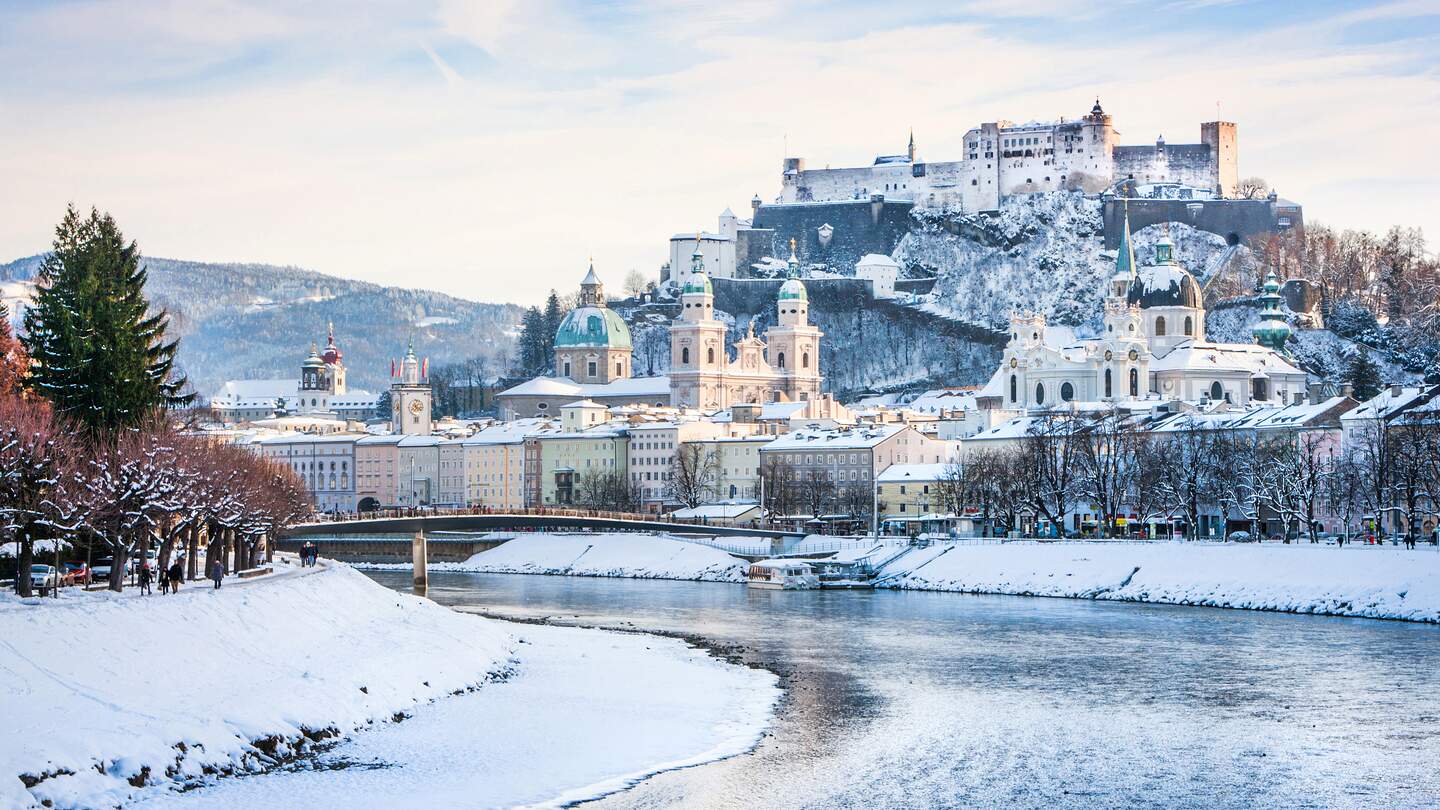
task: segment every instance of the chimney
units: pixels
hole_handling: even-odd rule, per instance
[[[1301,392],[1295,392],[1293,395],[1293,405],[1300,405],[1304,403],[1305,398],[1305,394]]]
[[[1320,383],[1313,383],[1308,386],[1308,394],[1309,400],[1313,403],[1318,403],[1324,399],[1323,388],[1325,387]]]
[[[1341,395],[1348,398],[1353,398],[1354,394],[1354,389],[1352,384],[1348,383],[1344,383],[1341,387]]]
[[[1403,385],[1400,383],[1392,383],[1390,386],[1390,395],[1393,397],[1400,397],[1403,393]]]

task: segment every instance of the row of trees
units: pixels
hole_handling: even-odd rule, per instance
[[[1097,515],[1096,532],[1104,537],[1128,534],[1120,518],[1133,515],[1141,525],[1180,523],[1194,539],[1210,515],[1221,533],[1227,522],[1243,522],[1255,533],[1263,522],[1273,522],[1314,539],[1324,530],[1350,531],[1368,516],[1416,539],[1440,505],[1440,425],[1422,420],[1398,425],[1379,422],[1361,430],[1348,445],[1341,445],[1337,431],[1286,431],[1269,434],[1245,430],[1213,429],[1190,417],[1162,433],[1147,433],[1137,421],[1114,411],[1074,416],[1048,415],[1037,418],[1025,437],[1012,447],[971,452],[963,463],[949,467],[935,494],[937,511],[973,515],[988,532],[1024,531],[1044,522],[1056,534],[1065,532],[1067,517],[1082,511]]]
[[[49,539],[60,545],[98,546],[113,558],[110,587],[120,590],[128,558],[158,542],[161,565],[183,544],[191,577],[195,575],[202,537],[208,554],[222,554],[227,568],[250,566],[259,543],[310,510],[303,484],[289,471],[244,451],[177,432],[175,410],[192,402],[184,375],[174,366],[178,343],[165,337],[170,320],[164,309],[152,308],[143,294],[146,275],[136,242],[127,241],[112,218],[92,209],[86,216],[70,206],[58,227],[53,247],[40,267],[35,300],[26,312],[18,342],[9,330],[9,314],[0,310],[0,472],[0,541],[18,546],[17,590],[28,596],[36,540]]]

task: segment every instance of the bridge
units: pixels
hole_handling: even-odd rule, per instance
[[[328,536],[426,533],[433,532],[478,532],[511,530],[528,531],[607,531],[652,532],[714,536],[738,536],[774,539],[801,538],[805,532],[709,524],[702,522],[659,519],[655,516],[616,512],[546,509],[510,510],[502,512],[453,510],[447,511],[400,511],[365,513],[355,518],[298,524],[285,529],[280,535],[281,539],[315,536]]]

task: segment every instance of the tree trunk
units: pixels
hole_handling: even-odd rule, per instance
[[[125,570],[128,559],[128,546],[122,541],[115,541],[111,540],[112,564],[109,577],[109,590],[117,592],[123,591]]]
[[[33,542],[26,529],[22,528],[16,533],[16,539],[19,544],[19,552],[17,560],[16,581],[16,590],[20,597],[28,597],[32,595],[30,572],[34,559]]]
[[[186,579],[191,580],[196,579],[196,562],[199,545],[200,525],[192,523],[187,532]]]

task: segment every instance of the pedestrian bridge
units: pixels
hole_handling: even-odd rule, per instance
[[[697,522],[658,519],[654,516],[623,513],[570,510],[539,509],[498,512],[472,511],[397,511],[365,513],[353,518],[297,524],[279,533],[282,540],[309,536],[342,537],[349,535],[407,534],[441,532],[535,531],[649,532],[720,537],[749,537],[779,540],[804,537],[803,532],[733,526],[723,526]]]

